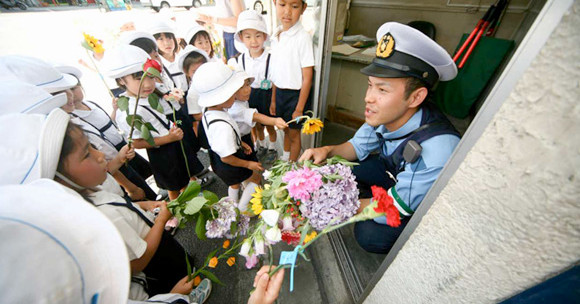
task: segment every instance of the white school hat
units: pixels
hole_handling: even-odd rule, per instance
[[[185,41],[187,44],[191,44],[194,36],[201,31],[207,31],[204,27],[195,22],[185,33],[183,36],[184,36]]]
[[[387,22],[378,29],[376,35],[378,43],[375,57],[371,65],[361,69],[361,73],[371,76],[386,78],[391,78],[414,77],[424,82],[427,86],[431,87],[440,80],[445,81],[453,79],[457,74],[457,68],[447,51],[430,38],[421,32],[409,26],[394,22]]]
[[[131,44],[132,42],[140,38],[145,38],[150,40],[157,46],[155,38],[150,33],[141,31],[127,31],[121,33],[117,42],[120,46],[120,44],[127,45]]]
[[[0,249],[0,291],[3,302],[10,303],[126,303],[129,295],[130,277],[129,260],[123,240],[114,225],[96,208],[76,194],[66,189],[55,181],[43,179],[27,185],[0,186],[0,238],[2,242]]]
[[[45,90],[50,93],[58,92],[64,90],[74,87],[78,82],[76,78],[70,75],[61,73],[50,64],[40,59],[32,57],[16,55],[0,56],[0,69],[4,75],[4,77],[12,77],[37,86]]]
[[[68,74],[74,76],[79,80],[80,80],[83,74],[81,70],[75,66],[68,64],[67,64],[60,62],[53,62],[52,65],[59,71],[64,74]]]
[[[179,71],[183,71],[183,67],[184,61],[187,56],[192,53],[198,53],[203,56],[206,60],[206,62],[210,60],[208,55],[205,51],[195,47],[191,45],[187,45],[179,54],[177,59],[179,70]]]
[[[268,36],[268,32],[265,20],[263,18],[259,13],[254,10],[247,10],[240,13],[238,17],[237,25],[237,29],[233,38],[242,43],[239,33],[246,29],[254,29],[264,33]]]
[[[146,31],[150,33],[152,35],[163,33],[171,33],[175,35],[175,30],[172,25],[169,21],[166,21],[160,18],[154,18],[153,20],[147,21],[146,27]]]
[[[107,76],[115,79],[138,72],[143,71],[143,65],[150,57],[145,51],[138,47],[131,45],[126,45],[122,44],[106,52],[102,62],[105,69],[105,73]]]
[[[209,62],[200,66],[200,67],[195,73],[192,78],[192,87],[200,95],[198,102],[200,107],[209,107],[221,104],[225,102],[237,92],[244,84],[244,78],[242,74],[237,72],[231,67],[219,62]]]
[[[47,114],[52,110],[63,106],[67,101],[66,93],[61,93],[54,96],[42,89],[29,83],[26,83],[16,79],[9,79],[0,82],[0,115],[12,113]]]
[[[25,184],[43,177],[54,178],[54,172],[52,172],[52,176],[46,176],[49,174],[42,174],[43,168],[48,167],[42,163],[46,163],[46,156],[41,148],[41,143],[45,141],[44,146],[48,147],[49,145],[58,146],[58,154],[56,160],[56,164],[45,170],[51,169],[55,171],[62,146],[62,141],[66,127],[70,118],[68,114],[57,107],[47,115],[35,114],[22,114],[18,113],[8,114],[0,116],[0,137],[3,138],[3,143],[0,147],[0,185],[21,184]],[[57,135],[61,133],[63,134],[62,138]],[[56,150],[56,148],[46,150]]]
[[[234,68],[236,72],[240,74],[239,76],[243,79],[245,80],[249,80],[251,84],[252,83],[253,83],[255,79],[255,77],[250,76],[243,68],[241,65],[235,65]]]

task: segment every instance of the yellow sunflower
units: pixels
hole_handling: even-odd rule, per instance
[[[262,212],[263,208],[262,201],[262,193],[263,189],[259,186],[255,187],[256,192],[252,194],[252,198],[253,197],[250,201],[252,204],[251,208],[253,213],[256,215],[258,215]]]
[[[97,39],[89,34],[83,33],[84,38],[87,46],[94,52],[100,54],[104,52],[104,49],[101,42]]]
[[[307,235],[304,240],[304,244],[306,244],[313,240],[317,235],[317,232],[315,231],[313,231]]]
[[[322,129],[324,125],[322,121],[320,119],[316,118],[309,118],[304,122],[301,133],[306,134],[313,134],[318,132]]]

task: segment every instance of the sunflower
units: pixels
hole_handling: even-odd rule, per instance
[[[317,235],[317,232],[315,231],[313,231],[307,235],[304,240],[304,244],[306,244],[313,240]]]
[[[83,46],[84,46],[88,49],[96,53],[100,54],[104,52],[104,49],[101,42],[97,39],[89,34],[83,33],[84,38],[84,42]]]
[[[322,129],[324,125],[322,121],[320,119],[316,118],[309,118],[304,122],[301,133],[306,134],[313,134],[318,132]]]
[[[262,201],[262,193],[263,189],[259,186],[255,187],[256,192],[252,194],[252,198],[253,197],[250,201],[252,204],[251,208],[253,213],[256,215],[258,215],[262,212],[263,208]]]

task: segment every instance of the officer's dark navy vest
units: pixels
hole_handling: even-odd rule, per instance
[[[384,144],[381,144],[380,157],[384,164],[386,169],[395,178],[399,173],[403,171],[406,164],[404,160],[403,153],[405,147],[410,140],[414,140],[419,144],[435,136],[447,134],[453,135],[460,137],[459,133],[444,115],[436,109],[434,105],[427,103],[422,106],[422,114],[420,127],[408,134],[401,137],[390,139],[383,139],[381,133],[376,133],[380,142],[399,140],[404,139],[390,155],[385,155],[383,148]],[[389,187],[395,186],[395,180],[390,180],[391,185]]]

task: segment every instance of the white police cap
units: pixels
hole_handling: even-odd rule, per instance
[[[376,56],[371,64],[361,70],[362,73],[371,76],[386,78],[393,78],[414,77],[424,82],[428,87],[432,87],[438,80],[445,81],[452,80],[457,74],[457,67],[447,51],[430,38],[421,32],[409,26],[394,22],[387,22],[380,27],[377,31],[377,39],[378,43],[376,51]]]

